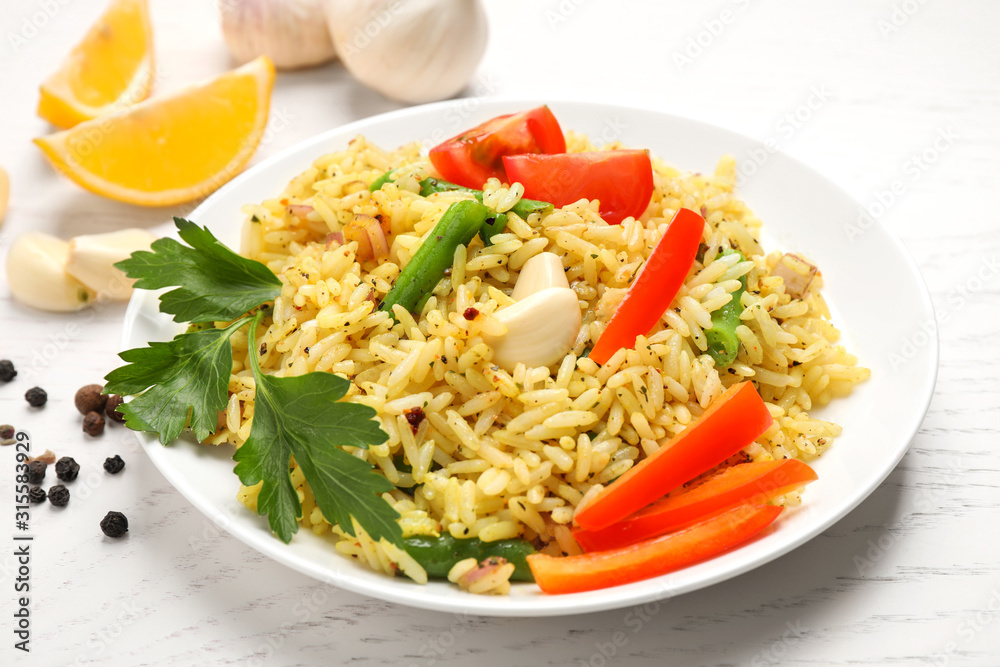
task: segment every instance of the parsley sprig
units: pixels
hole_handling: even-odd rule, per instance
[[[174,222],[187,246],[171,238],[162,238],[153,242],[150,251],[139,251],[117,265],[131,278],[137,279],[135,287],[145,289],[176,288],[160,296],[160,311],[174,316],[174,321],[196,323],[232,320],[278,296],[282,286],[280,280],[262,263],[247,259],[229,249],[205,228],[201,228],[191,221],[175,217]]]
[[[174,239],[161,239],[116,265],[142,289],[176,288],[160,296],[160,311],[173,315],[176,322],[201,323],[223,321],[229,325],[177,334],[170,342],[151,342],[148,347],[126,350],[119,355],[127,364],[107,374],[105,392],[134,396],[119,408],[131,429],[156,433],[162,444],[168,444],[189,427],[200,441],[216,429],[218,413],[227,406],[232,356],[230,337],[249,323],[249,357],[256,388],[251,434],[234,455],[236,473],[246,486],[262,483],[257,502],[258,514],[266,514],[272,531],[287,544],[297,530],[302,508],[289,474],[292,457],[304,474],[325,517],[353,536],[352,516],[375,541],[383,537],[402,548],[402,534],[395,510],[377,494],[393,489],[391,482],[373,472],[371,464],[345,451],[342,447],[363,448],[386,441],[387,436],[373,419],[376,411],[365,405],[341,402],[351,383],[331,373],[316,372],[289,378],[269,376],[259,368],[255,336],[270,302],[280,293],[281,281],[264,265],[236,254],[206,230],[185,219],[173,219],[186,246]]]
[[[232,366],[232,350],[229,337],[250,319],[242,318],[221,329],[210,329],[179,335],[169,342],[151,342],[148,347],[123,351],[118,355],[129,364],[116,369],[106,376],[106,392],[135,396],[132,400],[118,408],[125,416],[127,426],[135,430],[155,432],[164,445],[176,439],[187,425],[199,440],[203,440],[216,430],[219,412],[227,406],[229,377]]]

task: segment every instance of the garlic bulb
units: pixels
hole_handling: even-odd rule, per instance
[[[44,233],[26,233],[17,238],[9,249],[6,262],[7,278],[11,293],[15,299],[28,306],[48,311],[65,312],[78,310],[92,303],[96,298],[96,293],[65,272],[65,266],[69,251],[69,243]]]
[[[336,55],[326,23],[321,0],[218,0],[223,34],[231,53],[243,64],[261,55],[268,55],[278,69],[292,69],[311,66],[332,60]]]
[[[455,95],[466,85],[481,60],[486,47],[487,19],[481,0],[326,0],[325,7],[330,30],[338,55],[351,73],[363,83],[396,100],[411,103],[420,103],[444,99]]]

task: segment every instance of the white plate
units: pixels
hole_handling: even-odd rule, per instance
[[[208,447],[185,441],[166,448],[146,434],[137,434],[150,458],[175,488],[219,526],[277,562],[349,590],[406,605],[460,613],[511,616],[561,615],[624,607],[680,594],[718,583],[759,566],[803,544],[846,515],[880,484],[904,454],[926,411],[936,381],[938,347],[931,301],[917,268],[898,240],[878,222],[858,224],[860,206],[835,185],[794,159],[769,151],[757,141],[705,124],[656,112],[595,104],[556,102],[549,104],[564,128],[585,132],[595,139],[618,140],[629,146],[647,148],[670,163],[687,170],[712,171],[720,154],[733,153],[746,170],[737,190],[766,224],[765,248],[801,252],[819,265],[844,343],[873,373],[852,395],[814,413],[844,425],[844,434],[815,465],[820,479],[805,490],[803,506],[784,514],[771,532],[721,557],[654,579],[609,589],[562,596],[545,596],[532,584],[518,584],[509,597],[472,596],[444,582],[420,586],[405,579],[378,575],[335,553],[328,541],[301,530],[287,546],[270,534],[266,520],[244,509],[234,498],[238,485],[229,447]],[[431,145],[496,115],[534,107],[543,102],[463,99],[402,110],[359,121],[324,133],[271,158],[238,177],[207,199],[190,217],[210,229],[231,247],[238,247],[242,205],[278,195],[289,180],[308,167],[317,156],[342,148],[358,133],[389,149],[417,139]],[[138,290],[126,311],[122,348],[140,347],[153,340],[169,340],[178,326],[159,312],[155,294]]]

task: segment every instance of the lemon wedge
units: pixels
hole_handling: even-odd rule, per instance
[[[266,128],[275,66],[263,56],[239,68],[197,85],[129,107],[113,114],[81,123],[70,129],[33,140],[57,169],[88,190],[116,200],[146,206],[166,206],[193,200],[207,195],[239,173],[254,153]]]

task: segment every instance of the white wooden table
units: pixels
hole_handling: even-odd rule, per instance
[[[489,0],[490,46],[467,95],[614,101],[696,118],[775,143],[842,185],[901,237],[923,271],[942,321],[940,376],[928,416],[901,464],[858,510],[800,549],[735,580],[665,602],[649,613],[633,609],[550,619],[469,618],[409,609],[324,586],[258,555],[215,527],[163,479],[125,428],[112,428],[99,440],[83,436],[72,402],[74,391],[115,367],[123,305],[67,316],[44,315],[13,302],[0,277],[0,358],[15,359],[19,382],[0,388],[0,420],[31,431],[36,447],[73,455],[84,468],[66,511],[43,506],[32,511],[30,655],[14,649],[17,564],[11,539],[13,450],[0,451],[0,664],[214,665],[407,664],[910,665],[1000,665],[1000,354],[1000,226],[993,197],[1000,178],[1000,5],[990,0],[845,0],[835,3],[758,0],[688,3],[677,0]],[[129,226],[155,227],[190,208],[147,210],[100,199],[56,175],[29,140],[50,130],[34,113],[38,86],[103,7],[97,0],[3,0],[0,17],[0,161],[12,175],[12,206],[0,234],[0,257],[18,233],[42,229],[65,237]],[[333,66],[280,76],[273,96],[274,131],[254,162],[330,127],[398,107]],[[210,0],[151,0],[161,92],[224,71],[229,65]],[[97,523],[109,508],[127,513],[132,529],[124,540],[103,539]],[[22,392],[37,384],[51,396],[43,413],[30,413]],[[99,464],[117,452],[128,462],[121,476],[104,476]]]

